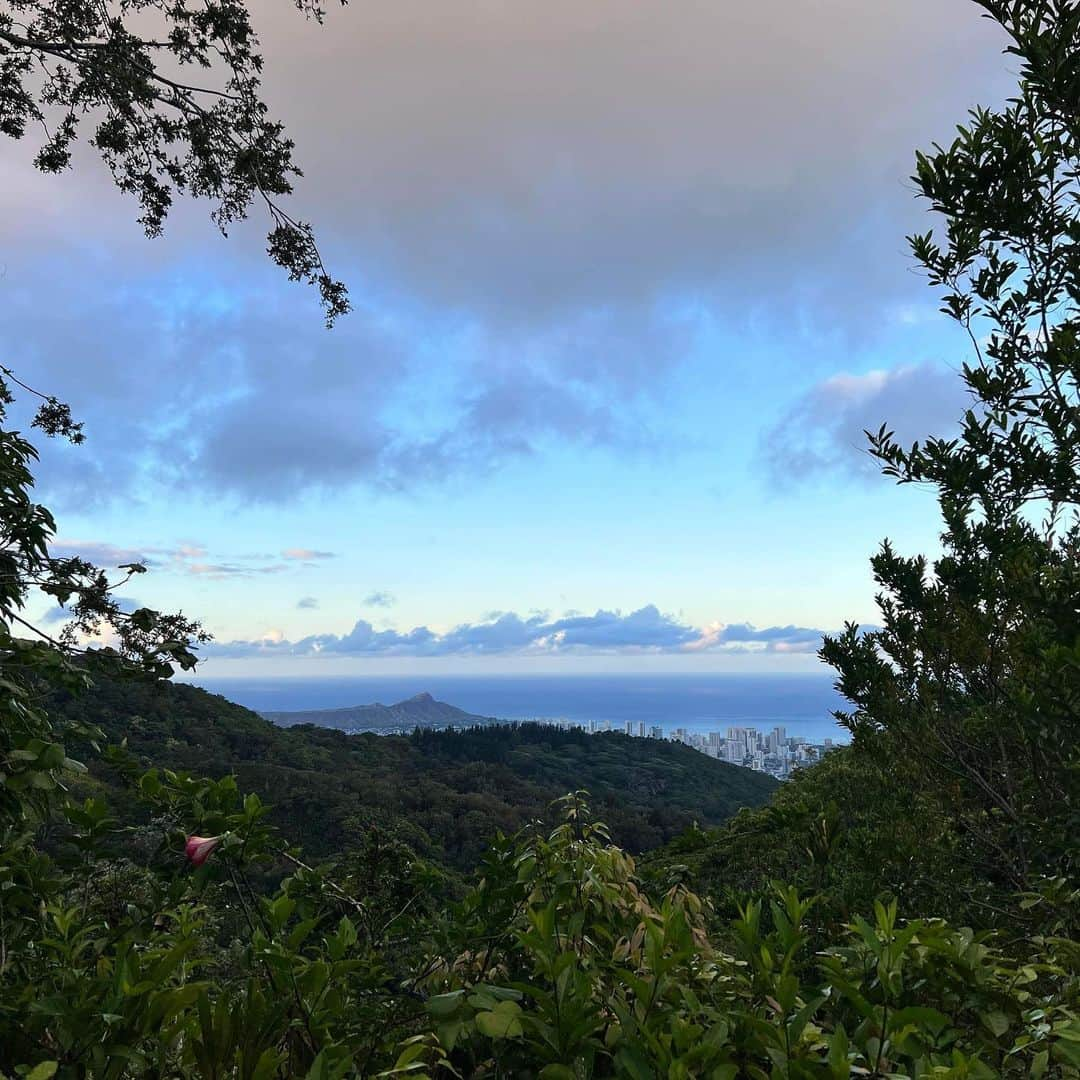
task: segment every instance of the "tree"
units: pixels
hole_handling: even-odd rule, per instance
[[[74,690],[86,685],[95,672],[116,675],[135,670],[157,677],[170,675],[174,665],[191,669],[196,661],[192,646],[208,639],[197,623],[179,614],[164,614],[145,607],[124,611],[113,590],[146,569],[136,562],[119,568],[123,576],[110,582],[106,573],[79,557],[53,557],[48,547],[56,528],[50,511],[33,500],[31,467],[38,454],[20,433],[0,428],[0,839],[5,835],[5,825],[17,825],[30,812],[40,813],[65,772],[78,767],[66,754],[60,736],[41,706],[42,698],[58,685]],[[65,435],[77,443],[83,436],[66,407],[48,397],[40,409],[34,424],[51,435]],[[55,637],[27,619],[23,609],[31,596],[48,597],[62,607],[69,620]],[[0,424],[11,395],[6,384],[0,381]],[[96,733],[73,724],[73,733],[92,736]],[[9,379],[18,382],[9,370],[0,368]]]
[[[944,222],[943,237],[932,231],[910,237],[911,250],[933,286],[942,290],[942,310],[968,331],[972,352],[962,373],[972,399],[956,434],[903,447],[886,428],[869,434],[872,453],[898,482],[934,485],[944,521],[942,558],[903,557],[886,541],[872,561],[883,629],[862,636],[855,625],[825,643],[820,656],[839,671],[838,687],[855,705],[838,719],[852,732],[857,749],[908,762],[968,837],[973,891],[988,882],[1006,890],[1028,889],[1044,875],[1075,874],[1080,810],[1080,201],[1080,5],[1074,0],[976,0],[1009,36],[1008,51],[1021,63],[1018,93],[1003,109],[975,109],[952,143],[918,155],[915,184]]]
[[[245,4],[236,0],[190,4],[183,0],[74,0],[5,0],[0,10],[0,132],[17,140],[39,126],[45,135],[34,162],[42,172],[57,173],[69,167],[73,144],[85,125],[92,127],[91,141],[122,191],[137,198],[148,237],[161,232],[176,193],[208,198],[216,204],[211,216],[223,232],[260,200],[271,220],[267,253],[295,279],[318,288],[328,325],[349,308],[345,287],[327,273],[310,226],[291,217],[279,203],[299,172],[292,159],[293,145],[260,98],[261,55]],[[83,432],[66,404],[29,386],[0,363],[0,675],[0,813],[18,819],[50,790],[70,763],[38,701],[46,684],[77,686],[96,668],[135,668],[159,677],[196,663],[192,646],[206,639],[196,621],[143,608],[127,613],[116,600],[114,590],[146,567],[129,563],[116,579],[80,558],[53,558],[48,549],[56,528],[52,514],[32,499],[34,448],[22,435],[2,425],[15,387],[42,400],[33,425],[46,434],[83,442]],[[53,598],[71,618],[57,637],[29,621],[24,608],[33,595]],[[303,14],[321,21],[324,11],[310,0],[298,0]],[[186,74],[197,69],[201,83]]]
[[[279,202],[300,172],[292,160],[293,143],[259,97],[263,59],[243,0],[72,0],[5,0],[0,9],[0,133],[19,140],[31,129],[43,129],[43,140],[33,161],[42,172],[57,173],[70,167],[72,147],[84,125],[92,129],[90,141],[123,191],[137,198],[141,211],[140,221],[149,237],[160,234],[176,193],[206,198],[216,204],[211,216],[222,232],[245,216],[253,203],[261,202],[271,221],[267,254],[294,279],[317,287],[329,325],[349,308],[346,290],[324,267],[311,226],[292,217]],[[314,0],[296,0],[297,9],[320,22],[325,14]]]

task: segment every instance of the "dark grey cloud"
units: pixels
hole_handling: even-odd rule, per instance
[[[460,624],[441,634],[423,625],[404,632],[392,629],[376,630],[370,622],[360,618],[346,635],[320,634],[291,641],[276,633],[259,639],[213,643],[204,650],[207,658],[232,658],[270,656],[468,656],[566,652],[639,653],[714,652],[728,654],[787,653],[814,653],[820,645],[823,630],[793,626],[756,628],[747,623],[694,627],[650,604],[629,613],[601,609],[592,615],[575,614],[552,620],[545,612],[523,617],[513,612],[493,613],[481,622]]]
[[[840,472],[870,481],[879,475],[879,467],[867,453],[866,431],[877,431],[884,423],[904,445],[931,435],[945,435],[955,428],[971,400],[958,373],[939,365],[926,363],[857,375],[840,374],[825,380],[801,396],[764,437],[761,450],[773,481],[784,486],[823,474]]]
[[[39,487],[64,509],[153,490],[157,485],[263,502],[288,501],[311,489],[328,491],[363,482],[389,492],[485,474],[508,459],[532,456],[550,445],[613,446],[623,453],[644,452],[658,439],[646,414],[662,397],[648,377],[666,364],[663,341],[686,339],[687,319],[633,320],[616,327],[614,318],[585,319],[579,334],[548,344],[501,342],[480,330],[447,359],[419,356],[413,335],[424,327],[393,327],[378,313],[361,309],[328,335],[289,312],[266,309],[266,294],[254,287],[222,299],[223,282],[209,268],[199,274],[202,291],[162,276],[147,291],[157,297],[149,315],[117,287],[101,298],[89,282],[62,314],[42,324],[36,310],[38,287],[20,291],[0,323],[0,343],[13,364],[70,402],[86,426],[88,442],[79,448],[43,441]],[[147,370],[162,362],[155,379],[121,377],[124,365],[110,361],[117,339],[134,355],[149,356]],[[621,368],[611,356],[631,357]],[[84,362],[72,369],[73,352]]]
[[[458,0],[436,7],[420,0],[368,0],[333,13],[326,28],[305,24],[288,5],[254,12],[267,60],[265,83],[271,106],[291,128],[306,175],[297,192],[297,212],[322,224],[323,243],[336,265],[352,264],[358,296],[368,289],[408,296],[444,310],[551,324],[550,315],[637,306],[683,290],[734,306],[800,300],[826,322],[857,295],[911,290],[902,271],[866,241],[886,239],[895,251],[910,201],[904,187],[914,147],[951,134],[953,125],[975,101],[1000,100],[1009,86],[1002,36],[968,0],[872,4],[851,0],[812,5],[793,0],[766,0],[740,8],[691,0],[630,5],[614,0],[494,9],[486,0]],[[113,195],[100,167],[55,180],[35,179],[23,164],[32,148],[11,145],[0,172],[5,207],[48,206],[47,224],[60,230],[83,209],[82,193],[98,201],[94,219],[83,213],[84,248],[94,260],[93,237],[135,232],[134,209]],[[212,231],[201,216],[179,212],[171,230],[173,248],[204,251]],[[24,215],[5,215],[5,239],[41,236]],[[262,247],[255,224],[237,237],[259,256]]]
[[[819,642],[822,634],[821,630],[792,625],[763,628],[757,628],[748,623],[726,625],[717,636],[717,640],[723,643],[765,643],[784,642],[792,644],[799,643],[814,643]]]
[[[901,263],[882,259],[872,240],[898,250],[910,201],[904,187],[914,147],[945,136],[974,101],[1000,97],[1006,85],[1001,37],[972,3],[917,0],[898,5],[832,0],[827,6],[772,0],[740,6],[690,1],[628,5],[616,0],[496,9],[484,0],[457,0],[436,9],[420,0],[370,0],[333,19],[329,32],[298,32],[288,10],[266,17],[262,36],[277,65],[268,64],[268,90],[298,133],[308,178],[302,192],[337,220],[367,269],[454,308],[482,311],[501,320],[549,320],[552,313],[637,305],[685,289],[729,308],[797,302],[824,324],[838,312],[852,318],[859,298],[911,293]],[[344,118],[324,104],[334,100],[359,102]]]
[[[762,319],[782,336],[827,331],[845,340],[870,335],[921,286],[907,270],[900,236],[923,219],[905,186],[914,147],[947,135],[971,103],[1000,98],[1007,85],[996,32],[971,3],[766,0],[739,8],[695,0],[635,5],[612,0],[497,9],[484,0],[435,6],[415,0],[367,0],[334,13],[327,28],[306,25],[289,6],[258,11],[271,103],[289,124],[305,169],[296,211],[317,221],[331,266],[351,281],[356,311],[330,336],[321,330],[314,302],[261,264],[263,243],[253,224],[219,243],[197,209],[179,208],[165,240],[148,245],[133,222],[134,213],[92,163],[61,179],[34,177],[21,146],[5,142],[0,169],[0,227],[8,275],[0,284],[0,348],[7,361],[73,404],[87,422],[88,447],[49,446],[41,474],[45,493],[70,507],[144,495],[157,485],[243,500],[281,501],[362,482],[390,492],[481,474],[554,445],[652,451],[672,438],[661,429],[665,382],[694,345],[698,314],[734,331]]]

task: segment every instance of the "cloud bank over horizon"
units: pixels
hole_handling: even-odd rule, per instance
[[[460,624],[440,633],[422,625],[403,632],[393,629],[376,629],[371,622],[359,618],[347,634],[322,633],[291,641],[275,630],[257,639],[210,643],[201,650],[204,658],[218,660],[281,657],[372,657],[502,656],[516,654],[559,654],[720,653],[728,655],[815,654],[826,631],[793,625],[759,628],[746,623],[715,623],[697,629],[651,604],[634,611],[600,610],[591,615],[572,613],[556,619],[543,612],[523,617],[515,612],[496,612],[480,622]]]

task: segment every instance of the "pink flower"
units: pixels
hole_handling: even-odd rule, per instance
[[[185,854],[189,861],[196,867],[202,866],[222,840],[222,836],[208,837],[193,836],[188,837],[185,846]]]

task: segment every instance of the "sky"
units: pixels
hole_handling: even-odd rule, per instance
[[[328,332],[311,291],[287,282],[263,255],[265,223],[257,218],[221,238],[198,203],[178,205],[162,239],[146,240],[128,203],[87,150],[62,178],[36,175],[31,142],[0,142],[0,352],[21,378],[69,402],[88,435],[84,446],[41,445],[38,493],[57,512],[56,554],[79,553],[109,567],[140,558],[151,570],[128,586],[127,602],[196,616],[215,635],[199,671],[208,676],[457,672],[814,671],[821,633],[876,620],[868,558],[886,535],[904,552],[934,552],[940,524],[932,492],[891,486],[866,458],[862,430],[886,422],[905,438],[947,433],[966,403],[957,372],[969,352],[914,267],[903,236],[933,223],[909,181],[915,150],[949,138],[972,106],[1002,102],[1014,80],[999,32],[969,0],[811,0],[499,3],[494,0],[355,0],[317,27],[284,2],[253,8],[266,62],[265,96],[294,139],[304,171],[289,208],[315,225],[327,264],[349,285],[354,311]]]

